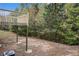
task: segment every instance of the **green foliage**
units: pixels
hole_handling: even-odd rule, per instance
[[[68,25],[66,29],[67,30],[65,34],[65,43],[72,44],[70,45],[75,44],[73,45],[78,44],[79,44],[79,36],[78,38],[79,34],[78,32],[79,28],[79,20],[78,16],[79,12],[79,5],[75,4],[67,4],[66,3],[65,8],[67,10],[66,13],[67,17],[68,15],[68,19],[66,19],[66,23],[65,21],[66,25]],[[75,6],[76,5],[78,6]]]
[[[39,3],[38,5],[39,11],[37,14],[35,12],[36,16],[34,17],[34,14],[33,16],[34,18],[30,18],[33,20],[31,24],[30,22],[31,28],[30,26],[30,31],[29,32],[31,36],[39,37],[44,39],[53,41],[67,44],[72,45],[74,45],[79,44],[79,36],[78,38],[79,34],[79,15],[78,17],[79,13],[79,4],[61,4],[57,3],[59,4],[53,3],[49,4],[44,4],[46,5],[40,4],[45,7],[42,7],[42,9],[39,7]],[[38,16],[40,15],[38,14],[43,15],[42,17]],[[41,10],[44,10],[44,12],[41,11],[41,14],[40,11]],[[29,17],[32,17],[32,13],[31,16]],[[38,21],[41,20],[41,22]],[[34,9],[35,11],[35,8]],[[41,18],[43,19],[40,19]]]
[[[79,41],[76,35],[78,35],[72,31],[68,31],[66,32],[64,38],[65,36],[64,43],[68,44],[73,45],[79,44]]]
[[[25,36],[26,36],[27,32],[27,26],[12,26],[12,31],[18,34],[18,35]]]
[[[30,13],[29,18],[28,34],[30,36],[32,36],[40,38],[47,40],[53,41],[57,42],[71,45],[75,45],[79,44],[79,4],[68,4],[56,3],[58,4],[54,3],[50,3],[52,4],[31,4],[31,6],[29,10],[29,15]],[[27,32],[27,27],[25,26],[19,26],[19,30],[17,30],[17,26],[13,26],[13,31],[19,34],[19,35],[23,35],[25,36]],[[22,11],[25,13],[26,12],[22,10],[25,10],[24,6],[23,5],[21,6],[22,8],[21,12]]]

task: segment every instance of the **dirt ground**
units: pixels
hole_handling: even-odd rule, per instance
[[[13,36],[11,36],[7,37],[11,40],[7,41],[10,42],[8,43],[3,44],[3,48],[0,48],[0,55],[2,56],[3,55],[3,51],[5,51],[11,49],[15,51],[16,52],[16,56],[79,56],[79,45],[75,46],[71,46],[62,44],[49,41],[43,40],[44,39],[39,39],[31,37],[28,37],[28,51],[25,50],[26,43],[25,40],[26,42],[25,37],[20,37],[19,35],[19,41],[17,45],[16,39],[16,35]],[[7,40],[7,38],[5,39]]]

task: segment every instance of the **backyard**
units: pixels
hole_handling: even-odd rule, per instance
[[[79,55],[79,45],[72,46],[58,43],[53,42],[44,40],[42,39],[40,39],[32,37],[28,37],[28,49],[29,49],[31,50],[27,53],[24,51],[26,51],[25,48],[26,41],[25,43],[25,37],[21,36],[19,36],[19,42],[17,45],[16,40],[16,34],[14,33],[5,31],[4,33],[4,31],[0,31],[0,42],[2,38],[3,39],[5,40],[3,42],[7,43],[5,44],[4,44],[3,48],[0,48],[0,54],[1,56],[3,52],[9,49],[11,49],[15,51],[16,51],[16,55],[19,56],[74,56],[72,55],[77,56]]]
[[[13,4],[11,5],[14,6],[14,9],[15,10],[10,9],[12,10],[4,9],[5,8],[1,9],[0,10],[0,55],[2,56],[4,51],[11,50],[13,50],[14,51],[16,56],[79,56],[79,4],[73,3],[75,4],[71,3],[52,3],[48,4],[36,3],[34,4],[30,3],[32,4],[25,3],[21,3],[19,4]],[[4,4],[2,5],[6,5],[10,6],[11,4]],[[17,5],[19,6],[15,6],[13,5]]]

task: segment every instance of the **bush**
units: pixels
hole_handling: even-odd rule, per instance
[[[61,31],[59,29],[55,30],[57,29],[50,30],[46,28],[43,30],[39,31],[28,28],[28,36],[31,36],[41,38],[46,40],[53,41],[57,42],[71,45],[75,45],[79,44],[79,38],[77,33],[71,30]],[[19,34],[19,35],[26,36],[27,31],[27,27],[25,26],[19,26],[18,30],[17,31],[17,26],[13,26],[12,28],[14,29],[12,29],[14,33],[15,32]]]
[[[18,34],[18,35],[25,36],[26,36],[27,32],[27,26],[12,26],[12,31]]]
[[[77,35],[78,34],[72,31],[67,31],[64,36],[65,38],[63,42],[66,44],[72,45],[76,45],[79,44],[79,39]]]
[[[55,38],[55,32],[48,30],[50,29],[45,29],[41,32],[39,32],[39,37],[44,39],[53,41]]]

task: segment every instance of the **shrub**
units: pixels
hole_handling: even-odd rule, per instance
[[[65,43],[71,45],[75,45],[79,44],[79,39],[76,33],[72,31],[67,31],[64,36],[65,37],[64,42]]]
[[[27,32],[27,26],[12,26],[12,31],[20,35],[25,36],[26,36]]]

